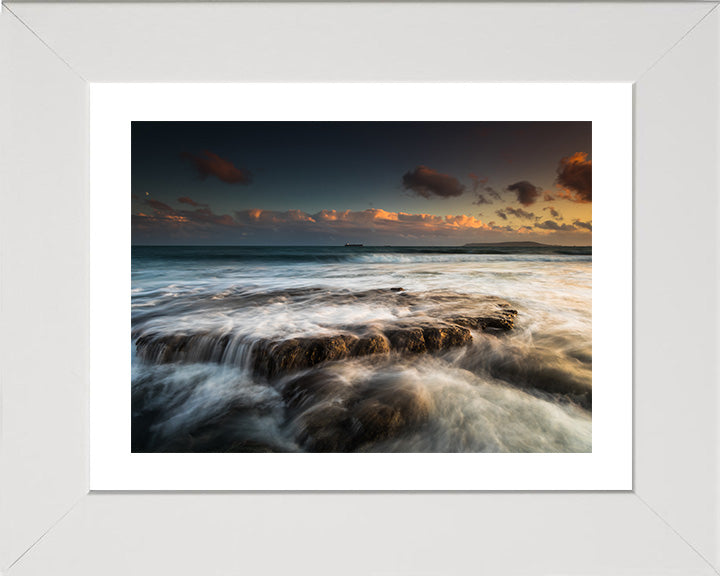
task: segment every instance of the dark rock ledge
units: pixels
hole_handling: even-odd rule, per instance
[[[253,352],[253,368],[256,373],[268,377],[279,376],[300,369],[311,367],[324,362],[393,352],[416,354],[438,351],[467,344],[472,341],[471,329],[455,324],[443,323],[388,328],[384,331],[358,336],[351,334],[297,338],[279,341],[261,340],[255,345]]]
[[[482,316],[460,315],[435,321],[406,322],[387,326],[380,329],[361,326],[349,327],[346,332],[334,335],[281,339],[261,339],[237,343],[230,335],[208,333],[167,335],[151,333],[136,336],[136,352],[143,360],[155,363],[217,362],[222,363],[241,363],[250,366],[257,375],[272,378],[329,361],[391,353],[418,354],[441,351],[468,344],[472,341],[472,330],[496,334],[512,330],[517,312],[509,304],[499,301],[484,311]],[[238,354],[238,346],[245,346],[244,354]]]

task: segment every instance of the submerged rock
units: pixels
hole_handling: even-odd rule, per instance
[[[294,378],[285,384],[282,388],[282,398],[287,408],[293,411],[297,412],[327,399],[344,403],[349,400],[354,393],[353,387],[339,377],[332,374],[314,372],[310,372]]]
[[[297,441],[305,450],[313,452],[345,452],[362,450],[377,442],[390,439],[414,430],[428,421],[434,406],[429,391],[417,385],[390,381],[384,382],[374,382],[372,386],[354,386],[328,372],[312,372],[290,380],[283,388],[283,398],[286,403],[290,425],[293,430]]]
[[[373,443],[392,438],[400,434],[416,428],[428,420],[433,406],[433,402],[427,389],[416,386],[382,388],[378,390],[366,392],[351,408],[353,423],[352,433],[356,447],[368,443]]]
[[[135,343],[136,351],[143,360],[153,363],[161,364],[175,362],[185,363],[194,362],[222,362],[226,351],[231,341],[230,334],[212,334],[208,333],[186,334],[182,333],[166,335],[150,333],[138,337]]]
[[[351,419],[346,407],[342,405],[333,403],[323,403],[312,407],[298,416],[294,423],[297,430],[297,443],[309,452],[346,452],[352,450],[353,440],[351,433]]]

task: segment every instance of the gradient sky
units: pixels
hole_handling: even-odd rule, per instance
[[[137,245],[340,245],[349,242],[371,245],[460,245],[472,242],[531,241],[568,245],[592,245],[591,122],[132,122],[132,242]]]

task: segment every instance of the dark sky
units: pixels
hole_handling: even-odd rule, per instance
[[[591,122],[132,122],[133,244],[238,244],[242,245],[295,244],[331,245],[349,242],[402,245],[456,245],[471,242],[530,240],[559,244],[591,244]]]

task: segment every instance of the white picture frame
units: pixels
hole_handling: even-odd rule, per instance
[[[0,515],[0,569],[7,574],[185,573],[416,574],[715,574],[720,564],[718,462],[717,315],[717,193],[719,17],[715,2],[653,4],[189,4],[7,4],[0,18],[0,79],[3,85],[0,173],[4,206],[0,222],[2,286],[2,509]],[[115,81],[281,81],[610,81],[635,83],[634,490],[620,493],[213,493],[88,493],[88,83]],[[690,192],[695,203],[677,204]],[[681,219],[683,205],[693,218]]]

